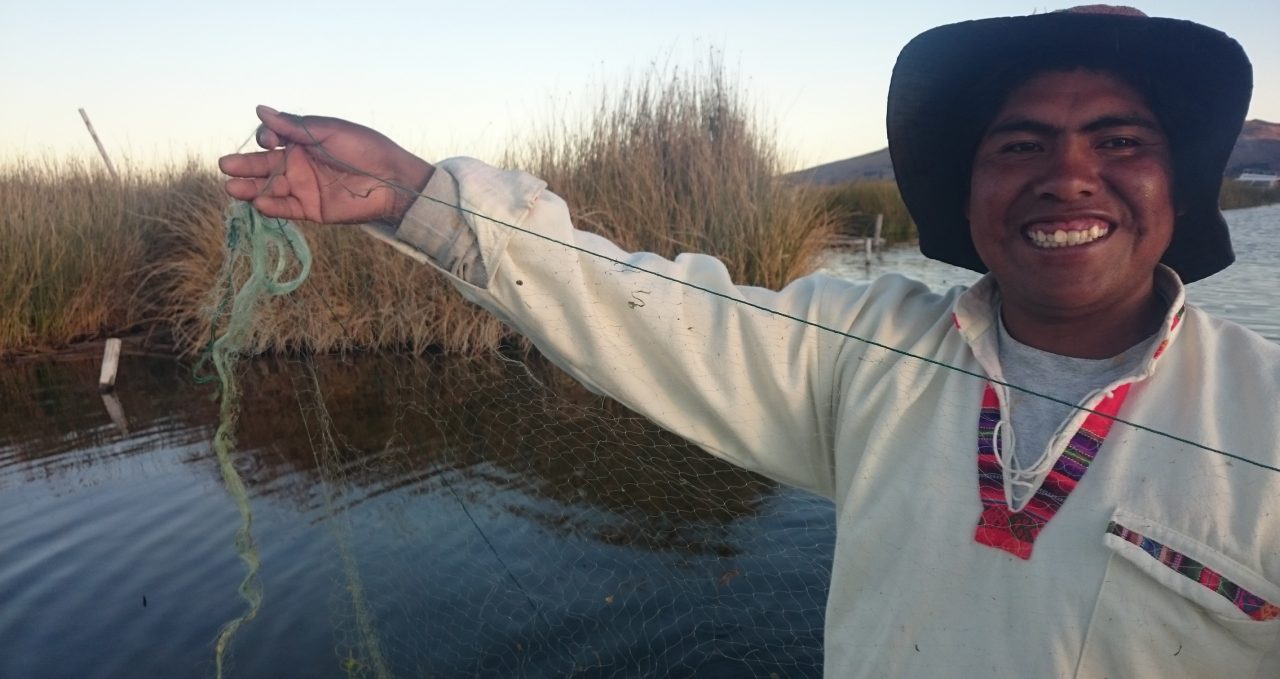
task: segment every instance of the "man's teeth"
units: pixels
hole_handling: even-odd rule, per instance
[[[1051,231],[1034,229],[1028,233],[1036,247],[1049,248],[1070,247],[1089,243],[1104,237],[1109,231],[1109,227],[1096,224],[1087,229],[1059,229]]]

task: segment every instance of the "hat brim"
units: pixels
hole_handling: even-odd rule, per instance
[[[983,273],[987,271],[971,239],[965,211],[974,150],[983,130],[972,125],[974,112],[1000,103],[975,100],[975,90],[990,82],[992,74],[1015,70],[1022,72],[1061,63],[1062,53],[1089,54],[1089,65],[1142,75],[1141,89],[1169,135],[1175,160],[1175,198],[1179,211],[1171,244],[1161,260],[1189,282],[1214,274],[1235,261],[1226,224],[1217,203],[1226,163],[1246,116],[1252,89],[1252,68],[1241,46],[1224,33],[1189,21],[1161,18],[1073,13],[1056,13],[971,21],[934,28],[914,38],[900,53],[891,81],[887,117],[889,148],[901,194],[918,228],[921,251],[928,257]]]

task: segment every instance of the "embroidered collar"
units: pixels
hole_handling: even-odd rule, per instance
[[[1084,408],[1069,421],[1076,431],[1056,458],[1025,505],[1015,510],[1006,491],[1008,473],[1000,449],[1002,421],[1007,420],[1008,387],[994,382],[985,383],[978,424],[977,456],[979,497],[983,507],[975,533],[975,541],[1010,553],[1023,559],[1030,558],[1036,538],[1054,516],[1083,477],[1103,444],[1132,384],[1151,376],[1157,361],[1175,338],[1185,311],[1185,291],[1175,272],[1161,265],[1156,272],[1157,290],[1170,304],[1156,347],[1135,372],[1095,392],[1086,399]],[[957,300],[952,320],[989,376],[998,382],[1004,381],[998,360],[995,281],[989,274]]]
[[[998,299],[999,292],[994,277],[987,274],[957,298],[953,310],[953,322],[987,375],[998,381],[1004,381],[998,361],[997,327]],[[1155,360],[1173,340],[1185,309],[1185,289],[1176,272],[1162,264],[1158,264],[1155,273],[1155,289],[1169,304],[1160,335],[1155,342],[1157,350],[1143,362],[1133,376],[1133,381],[1139,381],[1150,376],[1154,368]]]

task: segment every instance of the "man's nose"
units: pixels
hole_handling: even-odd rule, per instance
[[[1038,197],[1068,201],[1095,195],[1099,190],[1101,181],[1099,159],[1087,144],[1073,143],[1065,143],[1056,146],[1049,154],[1043,167],[1043,172],[1035,187]]]

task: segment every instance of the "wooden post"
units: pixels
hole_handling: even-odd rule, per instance
[[[874,232],[874,246],[879,260],[883,262],[883,245],[881,237],[884,216],[883,213],[878,213],[876,217]]]
[[[105,392],[100,394],[110,419],[117,429],[122,435],[128,435],[129,431],[128,424],[122,405],[117,397],[114,393],[107,393]]]
[[[84,108],[79,108],[79,113],[83,120],[104,161],[107,168],[112,177],[118,181],[119,177],[110,159],[104,146],[100,140]]]
[[[105,393],[114,389],[121,349],[121,340],[117,338],[111,338],[106,341],[104,352],[104,356],[99,381],[99,390]]]

